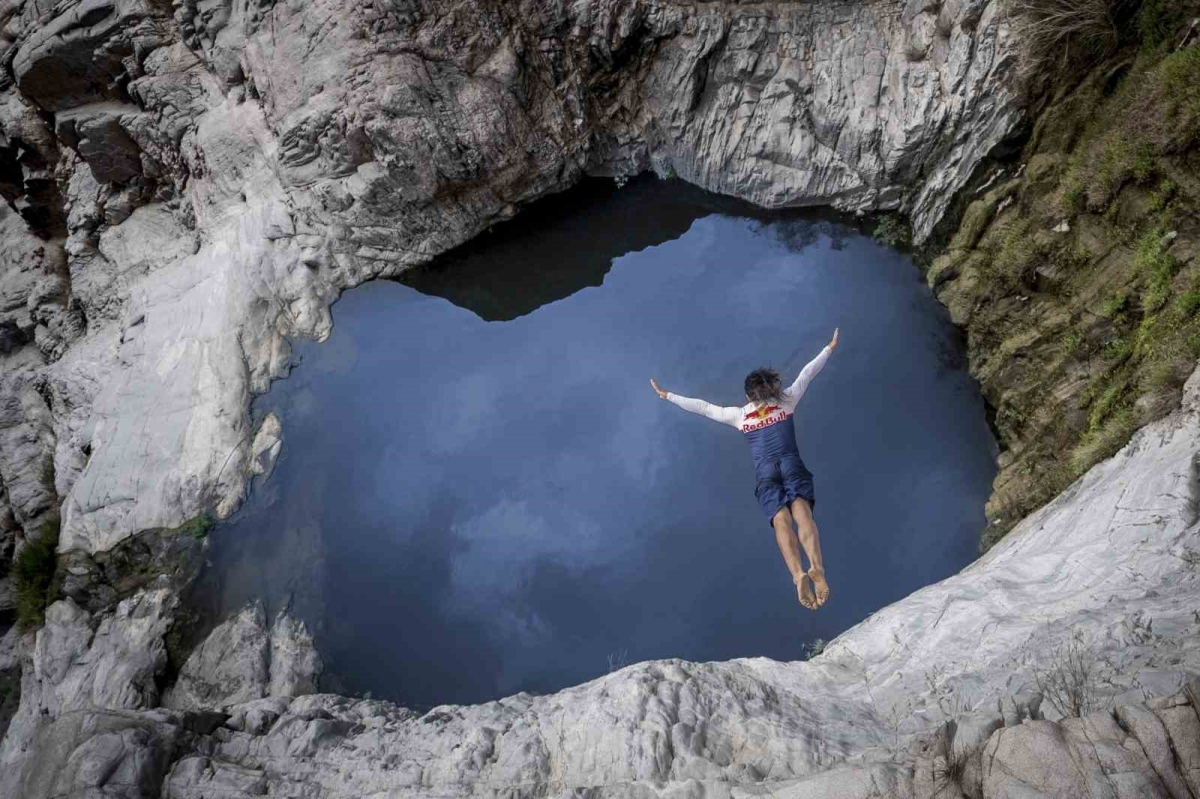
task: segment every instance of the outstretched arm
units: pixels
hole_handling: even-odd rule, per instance
[[[821,370],[832,353],[837,347],[839,332],[836,328],[830,342],[816,357],[805,366],[787,391],[788,397],[793,404],[802,397],[811,381]]]
[[[736,407],[723,407],[714,405],[703,400],[685,397],[662,390],[654,379],[650,379],[651,385],[660,398],[668,401],[690,412],[702,415],[710,419],[736,427],[740,419],[741,409]]]

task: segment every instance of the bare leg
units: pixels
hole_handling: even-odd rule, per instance
[[[808,609],[814,609],[818,606],[812,590],[811,579],[802,566],[797,538],[793,530],[793,519],[787,508],[783,506],[772,519],[777,545],[796,586],[800,603]]]
[[[799,542],[810,563],[809,575],[814,582],[817,608],[823,605],[830,597],[830,590],[825,577],[819,539],[819,533],[811,512],[809,504],[803,499],[797,498],[792,502],[791,509],[796,522]]]

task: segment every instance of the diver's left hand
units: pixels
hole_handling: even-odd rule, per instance
[[[660,399],[666,399],[668,392],[661,389],[654,378],[650,378],[650,383],[654,391],[656,392]]]

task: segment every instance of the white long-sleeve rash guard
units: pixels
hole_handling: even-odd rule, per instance
[[[740,407],[723,407],[714,405],[703,400],[685,397],[668,392],[665,399],[686,410],[737,428],[746,435],[756,461],[775,460],[787,453],[798,453],[792,418],[796,407],[814,377],[821,371],[832,351],[827,345],[816,357],[803,368],[795,380],[783,394],[782,402],[750,403]]]

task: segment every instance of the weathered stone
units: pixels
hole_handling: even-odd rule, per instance
[[[251,445],[251,473],[261,475],[264,479],[269,478],[282,447],[282,427],[278,418],[274,413],[269,413],[262,421]]]
[[[82,107],[57,115],[56,122],[58,136],[83,158],[98,183],[120,183],[142,174],[140,150],[122,124],[122,116],[139,113],[136,107],[110,103],[102,103]]]
[[[1072,760],[1076,770],[1085,777],[1090,796],[1110,796],[1116,799],[1169,799],[1170,795],[1147,758],[1141,746],[1118,726],[1111,713],[1106,711],[1087,715],[1081,718],[1063,720],[1060,725],[1072,747]]]
[[[30,760],[21,793],[9,795],[27,797],[67,797],[100,796],[124,799],[141,799],[159,795],[159,788],[167,772],[180,730],[165,719],[146,714],[97,711],[78,711],[42,724],[34,745],[45,757]]]
[[[255,602],[216,628],[188,658],[182,668],[175,684],[163,699],[167,707],[180,710],[223,709],[230,706],[265,696],[269,683],[269,661],[271,645],[266,626],[265,613],[261,602]]]
[[[1166,730],[1177,759],[1177,766],[1193,795],[1200,796],[1200,720],[1197,715],[1197,708],[1190,705],[1178,705],[1172,707],[1156,710],[1155,714],[1161,721]]]
[[[1073,754],[1064,734],[1057,724],[1043,720],[1027,722],[1019,726],[1002,729],[993,735],[983,753],[983,792],[986,797],[998,799],[1016,799],[1020,797],[1058,797],[1062,799],[1084,799],[1091,796],[1085,779],[1078,769],[1064,766],[1072,762]]]
[[[959,228],[950,245],[950,250],[968,250],[974,248],[990,223],[996,212],[996,203],[982,198],[971,203],[967,208],[960,223]]]
[[[285,612],[280,612],[272,625],[270,637],[270,680],[267,695],[275,697],[292,697],[317,692],[319,678],[323,670],[322,660],[316,650],[312,637],[303,621],[290,616]]]
[[[1191,795],[1185,781],[1175,768],[1175,756],[1164,726],[1154,713],[1143,706],[1122,704],[1116,708],[1117,717],[1125,728],[1129,730],[1138,741],[1158,776],[1171,795],[1172,799],[1190,799]]]

